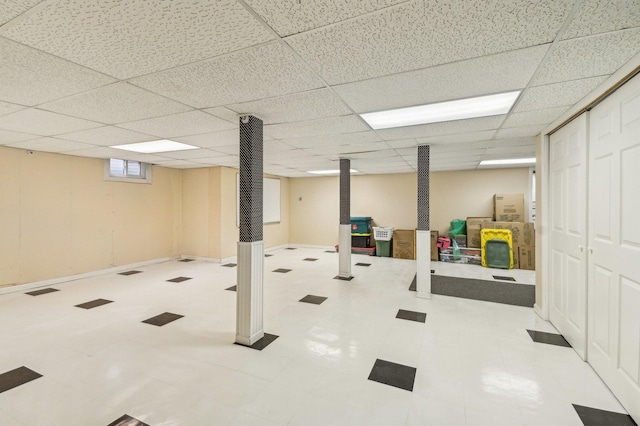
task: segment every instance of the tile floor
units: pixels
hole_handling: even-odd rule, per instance
[[[149,425],[396,425],[582,426],[574,405],[625,413],[622,407],[590,367],[571,348],[534,342],[527,330],[556,333],[555,329],[528,308],[434,295],[432,300],[419,299],[407,289],[416,272],[415,261],[354,255],[351,261],[371,263],[367,268],[352,268],[353,281],[333,280],[338,268],[338,255],[319,249],[275,250],[265,261],[265,331],[278,337],[260,351],[234,344],[236,292],[224,290],[236,284],[237,269],[200,261],[170,261],[137,269],[143,272],[127,276],[114,273],[50,286],[60,291],[31,296],[22,291],[0,295],[0,374],[26,367],[32,380],[0,393],[0,425],[109,425],[126,415]],[[478,267],[432,262],[435,273],[490,279],[492,273],[514,276],[519,283],[534,282],[532,271],[494,271]],[[368,377],[383,378],[395,364],[415,376],[397,380],[402,389]],[[181,317],[158,328],[142,322],[166,312]],[[400,310],[427,314],[424,323],[395,318]],[[101,298],[112,302],[82,310],[74,306]],[[321,305],[298,302],[308,294],[327,298]],[[181,283],[167,282],[174,277],[192,278]],[[286,274],[274,272],[279,269],[291,270]]]

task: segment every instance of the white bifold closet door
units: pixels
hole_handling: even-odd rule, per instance
[[[585,113],[564,126],[550,137],[550,238],[549,268],[550,278],[549,312],[551,321],[584,360],[586,359],[587,339],[587,271],[586,256],[587,234],[586,216],[587,200],[587,121]]]
[[[640,424],[640,76],[636,76],[590,111],[589,120],[589,219],[588,268],[589,284],[588,335],[588,361],[614,393],[636,422]]]

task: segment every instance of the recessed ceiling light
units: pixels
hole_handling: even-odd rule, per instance
[[[314,171],[308,171],[308,173],[316,174],[320,174],[320,175],[324,174],[328,175],[333,174],[339,174],[340,172],[340,170],[318,170]],[[351,169],[350,168],[350,173],[357,173],[357,170]]]
[[[485,160],[480,162],[479,166],[498,165],[510,165],[531,164],[535,164],[537,158],[521,158],[519,159],[511,159],[489,160]]]
[[[186,144],[169,140],[158,140],[154,141],[136,143],[120,145],[110,146],[110,148],[113,148],[130,151],[141,153],[156,153],[186,150],[199,149],[199,147]]]
[[[477,97],[397,109],[359,114],[373,129],[382,129],[416,125],[458,120],[507,114],[522,91],[509,92]]]

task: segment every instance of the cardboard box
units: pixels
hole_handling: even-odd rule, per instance
[[[525,218],[526,218],[524,210],[524,194],[495,194],[493,199],[494,215],[494,221],[524,222]]]
[[[437,231],[431,231],[430,241],[431,260],[434,261],[438,261],[438,252],[437,241],[439,237],[439,232]]]
[[[530,270],[535,270],[535,247],[527,246],[520,246],[519,249],[519,269]]]
[[[512,231],[512,240],[513,246],[535,246],[535,232],[533,223],[511,222],[486,222],[481,225],[482,229],[508,229]]]
[[[393,237],[393,258],[410,259],[415,259],[415,255],[416,251],[415,247],[416,241],[416,230],[394,230]]]
[[[468,217],[466,222],[467,224],[467,247],[474,248],[480,248],[481,246],[480,233],[481,227],[483,223],[492,221],[492,217]]]
[[[515,245],[513,247],[513,269],[522,269],[520,268],[519,255],[519,247]]]

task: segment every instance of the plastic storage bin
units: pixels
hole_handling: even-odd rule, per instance
[[[352,247],[357,248],[366,248],[371,247],[371,234],[369,233],[370,234],[358,235],[353,235],[352,233],[351,240],[352,244],[351,242]]]
[[[374,240],[379,241],[389,241],[392,239],[393,231],[395,229],[388,227],[373,227]]]
[[[376,240],[376,255],[379,257],[391,257],[391,242],[389,239],[388,241],[382,240]]]
[[[371,225],[372,217],[350,217],[351,227],[351,234],[371,234],[372,230],[371,229]]]

